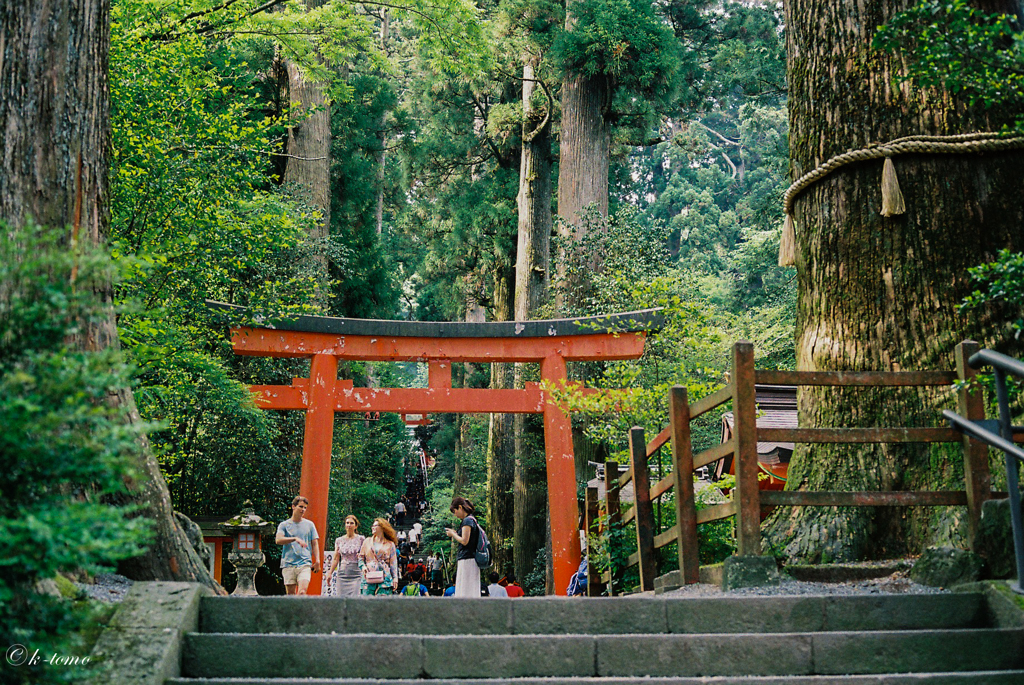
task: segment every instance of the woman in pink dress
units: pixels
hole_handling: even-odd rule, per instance
[[[359,522],[355,515],[348,515],[345,521],[346,534],[335,539],[334,553],[328,574],[329,578],[338,568],[338,573],[335,579],[336,587],[336,596],[358,596],[360,592],[360,583],[361,577],[358,559],[358,555],[365,539],[364,536],[357,534]]]

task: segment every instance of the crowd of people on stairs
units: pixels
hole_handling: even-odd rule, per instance
[[[360,521],[353,513],[345,517],[345,533],[335,539],[332,551],[326,553],[323,594],[342,597],[394,595],[408,596],[503,597],[522,597],[525,593],[511,573],[504,579],[495,571],[488,572],[487,583],[481,583],[481,566],[488,567],[490,562],[478,562],[480,552],[487,540],[475,517],[475,506],[466,498],[456,497],[451,501],[450,512],[459,519],[458,528],[445,528],[446,533],[456,544],[456,566],[454,578],[448,579],[444,557],[437,551],[425,556],[421,550],[423,528],[420,519],[427,509],[422,472],[407,478],[407,491],[394,506],[394,525],[384,516],[372,520],[370,537],[359,534]],[[300,494],[292,500],[292,516],[279,524],[275,542],[282,546],[282,573],[287,594],[306,594],[312,573],[320,566],[317,529],[311,521],[303,517],[310,502]]]

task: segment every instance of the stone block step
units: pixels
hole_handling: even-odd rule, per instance
[[[910,595],[683,598],[522,598],[518,599],[374,598],[261,597],[257,598],[208,597],[202,599],[200,631],[215,633],[301,633],[305,634],[364,633],[458,635],[672,633],[781,633],[826,631],[905,630],[984,627],[991,625],[984,596],[979,593]]]
[[[358,678],[413,679],[621,677],[782,676],[949,672],[1024,669],[1024,629],[975,629],[971,630],[939,630],[760,634],[618,635],[449,635],[445,636],[358,634],[343,635],[225,634],[190,633],[185,636],[182,663],[182,676],[246,678]]]
[[[1024,680],[1024,670],[1007,671],[981,671],[975,672],[824,676],[747,676],[640,678],[606,678],[592,677],[570,678],[518,678],[456,679],[402,679],[392,680],[343,678],[339,679],[304,678],[174,678],[166,681],[166,685],[498,685],[611,685],[1020,685]]]

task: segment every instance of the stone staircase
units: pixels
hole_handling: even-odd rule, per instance
[[[947,683],[1024,684],[1024,627],[996,627],[998,621],[981,593],[935,595],[573,599],[557,598],[472,600],[389,598],[360,599],[204,597],[200,606],[200,632],[185,634],[180,677],[167,680],[166,685],[286,685],[453,684],[586,685],[723,683],[853,683],[862,684]]]

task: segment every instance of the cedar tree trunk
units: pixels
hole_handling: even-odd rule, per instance
[[[293,113],[305,117],[295,126],[288,129],[286,166],[283,178],[284,184],[293,184],[300,188],[304,198],[322,214],[322,220],[310,237],[321,245],[329,234],[331,208],[330,203],[330,149],[331,145],[330,104],[326,96],[325,84],[312,81],[305,78],[294,62],[287,60],[285,64],[288,80],[290,101]],[[322,277],[327,276],[327,256],[318,252],[317,261]],[[327,0],[305,0],[306,8],[313,9],[322,6]]]
[[[542,108],[536,105],[534,94],[539,90],[535,72],[539,57],[528,53],[524,58],[523,79],[523,127],[518,204],[518,239],[514,302],[514,317],[518,322],[535,319],[537,310],[547,300],[550,283],[550,240],[552,228],[551,137],[551,112],[554,103],[548,100]],[[534,453],[544,437],[537,418],[519,414],[514,417],[514,446],[515,452],[514,475],[514,559],[516,574],[521,580],[531,569],[538,551],[544,544],[544,516],[546,512],[546,475],[542,465],[538,470]],[[515,364],[514,387],[524,388],[524,364]]]
[[[109,0],[65,0],[61,2],[7,2],[0,14],[0,145],[5,153],[0,183],[0,219],[17,225],[30,218],[42,225],[68,227],[68,246],[80,241],[104,244],[109,222],[108,193],[109,102],[108,69],[110,25]],[[201,582],[223,593],[193,549],[173,515],[168,489],[147,441],[143,438],[137,452],[137,481],[129,483],[128,500],[141,506],[141,514],[152,520],[156,537],[145,555],[121,563],[120,571],[135,580],[172,580]],[[90,351],[120,346],[112,307],[103,321],[89,326],[81,344]],[[109,401],[123,408],[127,422],[140,422],[130,387],[112,391]],[[113,296],[109,283],[101,294],[109,303]]]
[[[515,459],[514,414],[490,414],[486,459],[487,467],[487,494],[489,530],[495,557],[495,569],[500,572],[510,560],[514,529],[514,502],[512,493]],[[493,313],[495,321],[507,321],[512,319],[514,299],[514,267],[497,267],[494,276]],[[513,387],[513,363],[491,363],[490,389],[509,389]]]
[[[797,362],[798,370],[880,370],[953,369],[954,345],[968,337],[984,345],[998,344],[1005,330],[993,312],[961,314],[956,307],[971,290],[968,268],[993,259],[1000,248],[1024,249],[1024,196],[1020,185],[1021,152],[995,154],[901,155],[893,159],[906,202],[906,214],[889,218],[880,217],[882,160],[851,164],[812,186],[795,200],[796,254],[798,283]],[[998,130],[1003,122],[986,120],[983,113],[941,89],[922,89],[894,82],[903,67],[900,57],[872,52],[870,45],[876,28],[913,3],[909,0],[872,0],[855,4],[786,0],[791,177],[795,179],[836,154],[914,134],[943,135]],[[832,509],[807,507],[778,511],[767,526],[768,545],[792,560],[823,561],[889,556],[917,551],[930,544],[964,541],[964,508],[862,508]],[[964,489],[959,446],[864,445],[799,447],[790,466],[788,488],[810,490],[885,490]],[[851,390],[803,388],[799,405],[801,427],[942,425],[939,408],[952,405],[949,391]],[[988,4],[986,9],[1016,10],[1017,3]]]

